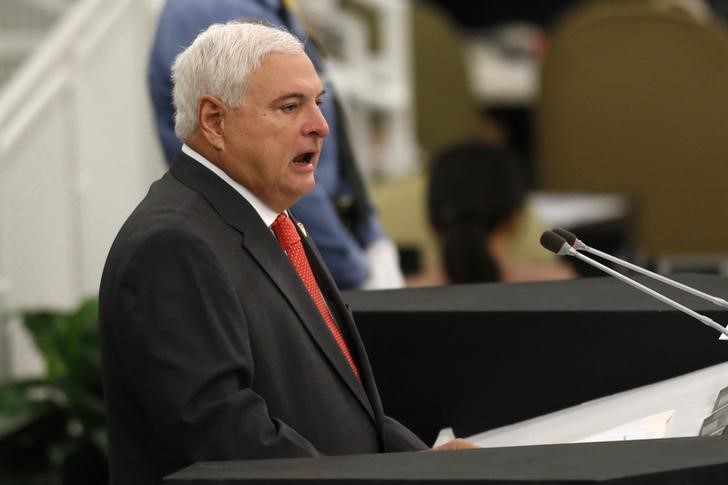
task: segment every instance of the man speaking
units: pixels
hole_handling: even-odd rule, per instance
[[[287,209],[315,185],[314,171],[328,126],[318,107],[326,93],[299,40],[286,32],[258,24],[233,22],[210,26],[176,59],[173,70],[176,135],[186,142],[166,175],[152,185],[149,192],[122,227],[108,255],[100,290],[103,372],[108,415],[111,484],[159,484],[164,476],[197,461],[309,456],[419,450],[427,448],[411,431],[384,415],[367,357],[350,313],[305,231]],[[468,445],[458,441],[445,447],[456,448]]]

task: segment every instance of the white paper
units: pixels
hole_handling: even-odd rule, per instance
[[[439,446],[455,439],[454,432],[452,428],[444,428],[440,430],[440,431],[433,445],[433,448]]]
[[[609,430],[574,441],[576,443],[590,442],[613,441],[648,439],[655,439],[664,437],[671,423],[675,409],[658,413],[618,426]]]

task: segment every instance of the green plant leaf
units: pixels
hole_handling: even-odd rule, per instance
[[[72,312],[31,311],[24,314],[24,324],[46,362],[47,375],[37,379],[16,380],[0,384],[0,449],[9,459],[0,459],[0,473],[3,466],[24,471],[45,469],[57,471],[73,461],[76,468],[80,456],[101,457],[100,469],[105,468],[106,444],[105,414],[103,402],[100,369],[98,319],[98,303],[96,299],[89,299]]]

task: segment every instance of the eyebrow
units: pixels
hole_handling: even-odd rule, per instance
[[[277,104],[292,98],[300,100],[307,97],[305,94],[297,92],[291,92],[293,93],[288,93],[278,97],[270,104]],[[324,88],[315,98],[320,98],[327,92]]]

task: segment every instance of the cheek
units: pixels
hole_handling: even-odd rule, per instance
[[[237,134],[238,145],[246,147],[246,152],[251,164],[256,166],[256,171],[266,178],[268,184],[274,184],[286,177],[289,163],[295,155],[295,149],[297,141],[297,132],[291,124],[275,123],[271,116],[263,115]]]

